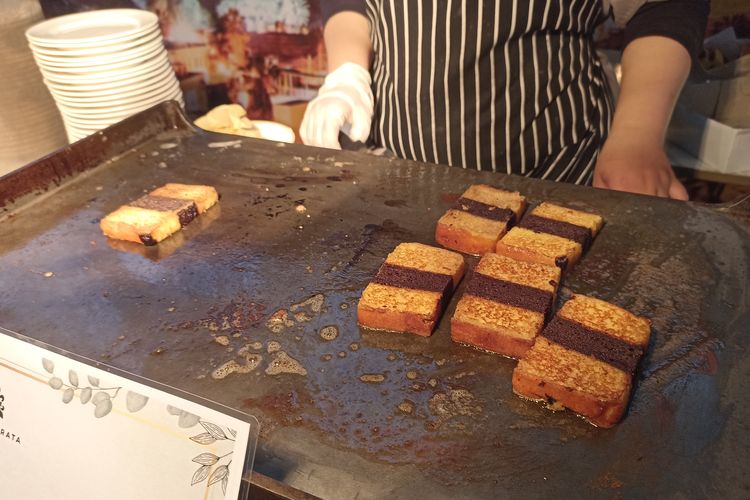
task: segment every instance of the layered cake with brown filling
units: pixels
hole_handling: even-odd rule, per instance
[[[464,258],[458,253],[417,243],[401,243],[387,257],[375,276],[365,289],[358,305],[358,321],[361,326],[383,330],[414,333],[423,336],[431,335],[450,296],[464,274]]]
[[[579,260],[603,225],[603,220],[601,216],[544,202],[536,207],[520,221],[517,227],[513,228],[498,241],[495,252],[520,260],[558,266],[564,269],[575,264]]]
[[[581,295],[576,295],[565,304],[537,338],[533,345],[519,362],[513,373],[512,383],[514,392],[523,397],[549,403],[552,409],[569,408],[599,427],[612,427],[622,418],[630,397],[633,377],[637,366],[648,345],[650,336],[650,321],[604,301]]]
[[[550,314],[562,271],[558,267],[519,261],[501,255],[489,253],[482,257],[468,282],[451,321],[451,336],[454,341],[471,345],[489,351],[520,359],[531,346]]]
[[[203,212],[216,203],[218,195],[213,187],[196,185],[167,184],[109,214],[101,220],[100,226],[104,234],[110,238],[135,242],[147,245],[155,245],[191,222],[198,214]]]
[[[163,186],[154,190],[149,194],[156,196],[186,200],[194,202],[197,208],[198,214],[202,214],[212,206],[218,202],[218,193],[214,187],[205,185],[191,185],[175,183],[168,183]]]
[[[479,255],[493,251],[498,240],[521,216],[526,207],[526,200],[520,193],[503,190],[484,185],[472,185],[462,194],[453,207],[446,212],[439,220],[437,224],[435,237],[437,242],[446,247],[466,253]]]

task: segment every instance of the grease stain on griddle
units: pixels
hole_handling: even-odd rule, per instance
[[[365,383],[378,384],[384,382],[386,378],[385,374],[379,373],[368,373],[360,375],[359,380]]]
[[[299,303],[294,304],[290,307],[290,311],[294,312],[300,309],[309,307],[312,312],[317,314],[321,312],[325,297],[323,294],[316,294]]]
[[[428,405],[431,413],[437,419],[436,428],[451,419],[462,416],[471,417],[478,417],[484,412],[482,407],[471,392],[465,389],[452,389],[446,393],[440,392],[433,395],[430,399]]]
[[[278,351],[272,360],[270,361],[268,366],[265,371],[266,374],[273,376],[284,374],[294,374],[303,376],[307,376],[307,371],[298,360],[294,359],[284,351]]]
[[[279,342],[275,341],[269,341],[267,347],[267,351],[268,353],[272,353],[277,352],[281,350],[281,346]]]
[[[405,400],[397,406],[398,410],[404,413],[408,414],[412,414],[415,406],[413,401],[409,400]]]
[[[274,333],[279,333],[283,332],[285,328],[294,326],[295,322],[289,319],[289,312],[285,309],[280,309],[273,313],[271,317],[267,320],[266,325],[269,330]]]
[[[391,207],[402,208],[407,206],[407,202],[405,200],[399,199],[395,199],[391,200],[385,200],[384,203],[387,206]]]
[[[334,325],[328,325],[321,328],[319,334],[322,339],[327,341],[331,341],[336,339],[339,334],[339,330],[338,326]]]
[[[241,364],[233,359],[225,363],[213,371],[211,375],[213,379],[220,380],[225,378],[232,373],[245,374],[252,372],[259,367],[263,359],[261,355],[255,354],[244,355],[244,363]]]

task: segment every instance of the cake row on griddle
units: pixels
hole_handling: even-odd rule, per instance
[[[576,263],[604,223],[600,216],[546,203],[540,204],[513,226],[525,210],[526,200],[519,194],[484,186],[471,186],[439,221],[435,238],[445,246],[468,253],[484,254],[471,275],[451,321],[451,337],[455,341],[522,360],[514,371],[513,389],[519,395],[573,409],[597,425],[609,428],[620,419],[628,403],[634,370],[648,343],[650,332],[649,322],[607,302],[579,295],[567,302],[549,323],[563,270]],[[400,244],[388,257],[373,281],[365,290],[358,307],[359,323],[366,327],[430,335],[464,271],[464,258],[455,252],[413,243]]]
[[[597,215],[544,202],[532,209],[530,213],[522,217],[528,202],[520,193],[507,191],[484,185],[471,185],[459,198],[454,205],[438,221],[435,234],[436,241],[447,248],[470,254],[480,255],[490,252],[500,253],[518,260],[558,266],[564,269],[575,264],[579,260],[603,225],[603,219]]]

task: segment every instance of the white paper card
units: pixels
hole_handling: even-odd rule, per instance
[[[250,417],[245,421],[188,400],[77,361],[19,339],[0,329],[0,490],[3,499],[56,499],[63,500],[100,499],[234,499],[238,497],[243,470],[252,459],[257,441],[257,421]]]

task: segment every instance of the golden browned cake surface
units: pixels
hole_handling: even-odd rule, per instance
[[[391,311],[399,313],[409,312],[424,317],[432,317],[441,298],[441,294],[437,292],[394,287],[371,282],[365,289],[363,293],[361,302],[365,304],[370,308],[381,311]]]
[[[469,254],[478,255],[493,251],[496,242],[505,232],[507,228],[507,222],[497,221],[476,216],[468,212],[450,209],[438,220],[435,237],[436,241],[447,248],[455,249]]]
[[[513,282],[546,291],[554,295],[560,282],[561,272],[559,267],[530,262],[519,261],[503,255],[490,253],[483,256],[474,271],[498,279]]]
[[[575,295],[572,299],[566,302],[558,313],[561,317],[578,322],[592,329],[604,332],[611,336],[632,344],[643,347],[647,347],[650,336],[650,320],[637,316],[626,310],[602,300],[583,295]]]
[[[485,254],[475,269],[458,304],[451,323],[451,336],[454,341],[469,344],[479,348],[513,357],[522,357],[542,329],[547,315],[550,311],[560,278],[560,268],[518,261],[498,254]]]
[[[532,340],[540,332],[544,322],[544,314],[537,312],[470,295],[463,295],[458,304],[454,316],[454,320],[467,323],[491,330],[502,331],[503,335]]]
[[[603,220],[601,216],[595,214],[560,206],[547,202],[543,202],[534,208],[531,212],[531,214],[542,217],[569,223],[588,228],[591,232],[592,236],[596,235],[603,225]]]
[[[551,401],[575,411],[599,426],[610,427],[619,421],[625,410],[629,399],[633,375],[647,345],[650,334],[650,322],[607,302],[581,295],[577,295],[562,307],[559,313],[546,327],[514,371],[513,380],[514,391],[520,395],[533,399]]]
[[[539,336],[513,371],[512,382],[513,391],[524,398],[545,402],[553,409],[567,408],[579,414],[595,425],[606,428],[613,426],[620,421],[627,407],[631,388],[631,380],[624,373],[596,360],[566,350]],[[610,385],[604,385],[606,380]]]
[[[464,274],[464,258],[457,253],[417,243],[401,243],[387,257],[370,284],[366,287],[358,304],[358,321],[360,325],[376,329],[415,333],[424,336],[430,335],[435,327],[445,303]]]
[[[188,200],[192,201],[196,204],[199,214],[204,212],[218,202],[218,194],[215,188],[211,186],[201,185],[191,185],[175,183],[169,183],[149,193],[154,196],[158,196]]]
[[[180,229],[181,225],[178,216],[173,213],[128,206],[123,206],[101,219],[100,227],[105,235],[112,238],[136,242],[149,245],[157,243]]]
[[[464,258],[458,253],[444,249],[418,243],[400,243],[387,257],[384,263],[398,265],[428,272],[452,276],[454,284],[458,283],[463,275],[464,267]]]
[[[563,347],[542,337],[538,337],[533,347],[519,363],[517,369],[546,382],[556,383],[576,391],[585,392],[600,400],[608,401],[621,399],[626,390],[629,390],[630,376],[623,371],[594,358]]]
[[[525,197],[518,192],[514,192],[500,189],[485,185],[480,184],[471,186],[463,193],[462,197],[477,201],[484,204],[499,207],[507,208],[514,212],[516,217],[520,217],[526,206],[526,202]]]
[[[514,227],[497,243],[496,252],[509,257],[530,262],[536,262],[547,265],[557,265],[563,268],[567,265],[571,265],[577,262],[581,256],[582,248],[580,244],[568,239],[549,234],[536,232],[519,227]],[[561,261],[566,258],[566,262]]]
[[[486,185],[471,185],[456,202],[453,208],[449,209],[439,220],[436,227],[435,238],[443,246],[466,253],[480,255],[492,251],[497,241],[524,211],[526,206],[526,199],[517,192],[512,192],[494,188]]]

